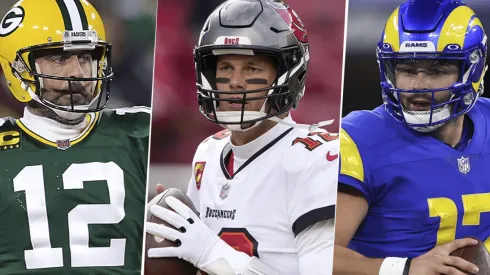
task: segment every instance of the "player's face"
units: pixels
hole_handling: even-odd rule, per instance
[[[35,62],[39,67],[41,74],[60,77],[66,77],[87,78],[92,77],[92,57],[91,53],[86,51],[76,52],[65,52],[58,50],[49,52],[46,55],[36,58]],[[94,96],[93,86],[96,84],[92,81],[71,81],[71,89],[68,81],[42,78],[43,84],[43,98],[48,101],[57,105],[66,106],[71,106],[71,102],[70,90],[73,96],[73,105],[80,105],[89,104]]]
[[[459,69],[456,63],[452,62],[427,60],[401,63],[397,65],[395,71],[396,87],[400,89],[414,90],[435,89],[448,87],[455,83],[459,77]],[[400,93],[400,100],[405,109],[412,111],[429,111],[431,107],[432,93]],[[436,104],[448,101],[451,95],[450,91],[443,91],[434,93],[434,103]]]
[[[234,91],[238,92],[246,90],[253,90],[266,88],[271,86],[276,77],[276,66],[270,59],[264,56],[227,55],[218,56],[216,76],[217,90],[222,91]],[[225,101],[221,101],[219,107],[219,111],[242,111],[242,103],[234,103]],[[245,102],[245,111],[259,111],[264,103],[265,99],[253,100]],[[228,94],[220,95],[220,98],[242,100],[244,94]],[[265,96],[267,91],[247,94],[246,98]]]

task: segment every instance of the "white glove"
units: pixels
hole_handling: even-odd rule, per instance
[[[236,251],[222,240],[206,226],[192,210],[179,200],[171,196],[164,199],[166,202],[176,213],[157,205],[150,206],[150,212],[158,218],[179,229],[179,231],[161,224],[147,222],[146,226],[146,230],[149,234],[169,240],[176,243],[178,247],[173,247],[153,248],[148,250],[148,258],[169,257],[177,257],[191,263],[198,268],[211,274],[239,274],[246,269],[252,258],[244,253]]]

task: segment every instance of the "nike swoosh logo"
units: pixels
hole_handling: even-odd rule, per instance
[[[338,158],[338,154],[332,155],[330,153],[330,151],[329,151],[326,156],[327,161],[333,161],[337,159]]]

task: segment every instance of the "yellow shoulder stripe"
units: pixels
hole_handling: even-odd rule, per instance
[[[357,146],[347,132],[343,129],[341,129],[340,140],[340,145],[341,167],[340,174],[352,177],[359,180],[359,181],[364,182],[364,172],[362,160]]]

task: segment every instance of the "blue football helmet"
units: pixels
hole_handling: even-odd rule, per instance
[[[480,21],[473,11],[460,0],[409,0],[397,8],[391,15],[387,22],[377,49],[377,57],[381,78],[381,85],[384,104],[385,108],[395,119],[420,132],[430,132],[452,119],[470,111],[483,91],[483,78],[486,72],[487,44],[487,37]],[[448,87],[437,89],[420,89],[408,90],[400,89],[396,86],[395,67],[399,64],[405,62],[417,62],[424,60],[443,61],[453,62],[459,66],[459,80]],[[400,93],[432,93],[430,110],[418,111],[409,110],[401,104]],[[435,93],[448,91],[452,94],[447,102],[435,102]]]

